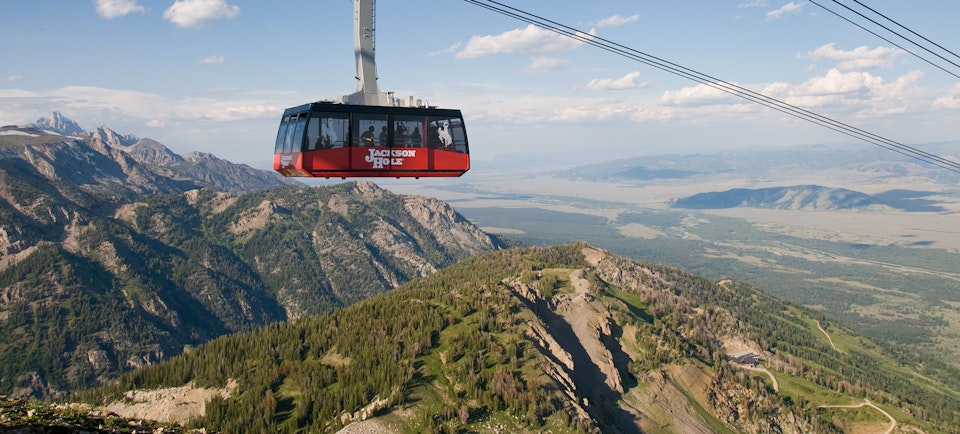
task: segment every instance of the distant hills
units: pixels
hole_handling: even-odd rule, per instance
[[[701,193],[676,200],[672,203],[672,207],[695,210],[737,208],[741,207],[767,209],[817,211],[865,211],[897,208],[906,211],[942,211],[944,208],[922,198],[934,193],[928,192],[897,190],[872,195],[841,188],[833,188],[815,185],[801,185],[799,186],[774,187],[755,189],[740,188],[717,192]]]
[[[833,178],[839,186],[853,174],[869,174],[871,179],[896,184],[898,180],[927,180],[953,186],[960,178],[957,173],[920,162],[915,159],[873,146],[848,144],[844,145],[817,145],[723,150],[707,153],[645,155],[575,166],[551,173],[560,179],[580,179],[594,181],[627,182],[646,181],[672,181],[707,182],[723,178],[776,182],[789,179],[801,179],[812,174],[820,174],[819,178]],[[923,144],[924,151],[956,161],[960,158],[956,145],[952,143]],[[855,182],[860,179],[849,179]]]
[[[688,197],[679,199],[673,203],[673,207],[689,209],[717,209],[743,207],[791,210],[820,210],[825,211],[848,210],[867,210],[871,208],[886,207],[884,203],[866,194],[850,190],[812,185],[777,187],[754,189],[739,188],[720,192],[701,193]]]
[[[115,377],[118,373],[163,360],[217,336],[291,318],[322,313],[383,292],[460,260],[502,246],[439,201],[421,197],[395,195],[368,182],[347,183],[327,188],[309,188],[269,173],[200,153],[177,155],[156,141],[118,134],[104,126],[89,134],[58,113],[29,127],[0,127],[0,381],[0,393],[21,396],[53,397]]]

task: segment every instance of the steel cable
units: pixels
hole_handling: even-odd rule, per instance
[[[900,49],[956,78],[960,79],[960,75],[951,71],[916,53],[894,42],[840,14],[818,3],[814,0],[808,0],[813,4],[865,31]],[[831,0],[835,3],[888,31],[918,47],[934,55],[960,69],[960,65],[940,55],[912,40],[882,25],[845,5],[834,0]],[[934,45],[940,46],[934,43]]]
[[[611,41],[492,0],[465,0],[466,2],[565,36],[664,71],[765,106],[781,112],[866,142],[930,164],[960,174],[960,163],[949,160],[835,120],[734,84]]]

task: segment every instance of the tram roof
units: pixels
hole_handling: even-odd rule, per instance
[[[453,116],[458,117],[462,117],[460,109],[452,109],[432,107],[410,107],[388,106],[378,106],[347,104],[320,101],[304,104],[286,109],[283,114],[285,116],[296,113],[309,112],[353,113],[395,114],[408,115],[431,115],[449,117]]]

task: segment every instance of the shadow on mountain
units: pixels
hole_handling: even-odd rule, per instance
[[[638,180],[645,180],[647,181],[661,179],[683,179],[700,174],[701,172],[686,170],[662,169],[651,169],[644,167],[635,167],[616,173],[616,176],[629,179]]]
[[[692,196],[677,199],[671,206],[675,208],[702,210],[707,209],[723,209],[744,207],[751,208],[791,210],[823,210],[827,211],[868,209],[872,206],[882,205],[909,212],[941,212],[946,210],[935,201],[927,198],[939,193],[929,191],[893,190],[872,195],[850,190],[812,185],[774,187],[757,189],[737,188],[724,191],[700,193]]]
[[[892,190],[873,195],[876,199],[892,207],[911,212],[941,212],[946,210],[941,206],[937,205],[938,202],[925,198],[937,194],[937,192],[908,190]]]
[[[544,300],[538,299],[535,303],[511,289],[516,297],[540,318],[561,347],[570,355],[575,368],[569,373],[579,396],[586,399],[589,404],[585,408],[598,424],[604,433],[637,434],[643,433],[638,427],[638,417],[619,406],[620,392],[612,389],[606,382],[607,377],[593,361],[571,326],[564,318],[549,308]],[[629,356],[619,350],[619,346],[616,342],[623,332],[619,329],[611,331],[616,334],[613,339],[601,342],[611,351],[616,366],[625,382],[624,387],[629,388],[636,384],[636,380],[626,371],[624,363],[629,362]],[[548,348],[540,347],[539,351],[559,366],[564,365]]]

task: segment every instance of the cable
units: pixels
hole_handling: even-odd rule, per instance
[[[877,11],[864,4],[857,0],[853,0],[854,2],[870,11],[879,16],[895,24],[901,28],[922,39],[925,41],[930,43],[944,51],[960,59],[960,55],[958,55],[952,51],[938,44],[923,36],[904,26],[896,21]]]
[[[814,0],[808,0],[813,4],[823,9],[857,27],[908,53],[956,78],[960,79],[960,75],[950,71],[941,66],[898,44],[836,12],[818,3]],[[920,48],[959,68],[960,65],[926,48],[898,33],[893,31],[847,6],[840,3],[835,0],[831,0],[835,3],[890,32]]]
[[[644,64],[691,80],[713,88],[765,106],[781,112],[849,136],[956,173],[960,173],[960,164],[846,124],[792,105],[742,87],[605,39],[492,0],[487,0],[486,4],[479,0],[464,0],[469,3],[568,37]]]
[[[482,4],[474,0],[466,0],[469,2],[567,36],[672,73],[676,74],[722,91],[727,92],[791,115],[888,149],[947,169],[957,171],[943,165],[960,167],[957,163],[914,149],[818,115],[723,81],[633,50],[638,56],[621,49],[630,49],[594,36],[588,37],[586,33],[498,3],[491,2],[518,12],[517,13],[504,9]],[[553,24],[560,27],[547,26],[544,21]],[[525,17],[519,13],[527,14],[531,17]],[[638,55],[648,56],[649,58],[639,57]]]

